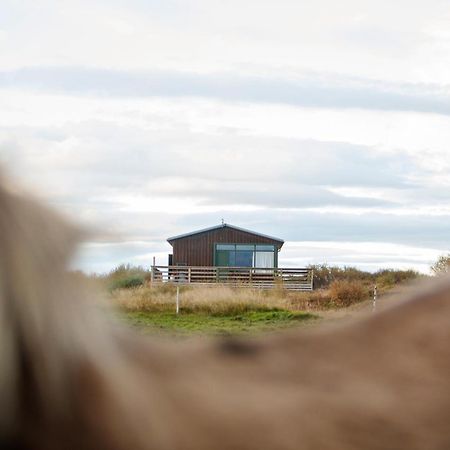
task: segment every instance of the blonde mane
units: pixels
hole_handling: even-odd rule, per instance
[[[138,337],[110,323],[67,273],[67,264],[82,233],[54,212],[29,196],[12,191],[8,182],[0,180],[0,448],[30,449],[186,450],[257,449],[450,449],[450,283],[448,279],[423,289],[405,303],[367,319],[331,330],[300,331],[250,341],[214,341],[162,342],[146,337]]]

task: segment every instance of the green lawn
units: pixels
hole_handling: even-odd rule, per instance
[[[204,313],[182,312],[177,315],[171,312],[125,312],[121,313],[123,319],[141,332],[157,334],[165,334],[182,336],[196,334],[220,335],[227,334],[248,334],[274,331],[290,327],[301,326],[315,320],[319,317],[309,313],[280,310],[271,310],[269,311],[251,311],[232,316],[224,315],[211,315]]]

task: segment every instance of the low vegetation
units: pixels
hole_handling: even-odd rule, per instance
[[[449,254],[440,256],[436,262],[431,267],[431,269],[434,274],[438,276],[445,275],[450,273],[450,252]]]
[[[374,273],[360,270],[353,267],[338,267],[330,266],[326,264],[320,265],[311,265],[308,267],[314,270],[314,284],[315,288],[324,289],[330,288],[333,283],[341,281],[354,283],[359,285],[364,288],[371,288],[375,285],[382,291],[388,290],[400,284],[403,284],[423,277],[425,276],[413,270],[404,270],[382,269]]]
[[[180,314],[175,314],[176,285],[167,283],[151,286],[149,269],[122,264],[108,274],[85,277],[89,282],[97,284],[106,294],[107,300],[114,305],[119,312],[119,316],[132,325],[144,331],[182,335],[193,333],[241,333],[266,331],[311,323],[324,311],[349,307],[372,299],[375,284],[380,295],[395,287],[424,276],[412,270],[382,270],[372,273],[349,267],[334,267],[324,264],[309,267],[314,270],[314,291],[310,292],[287,291],[280,286],[270,290],[231,287],[219,285],[209,287],[195,286],[180,286]],[[448,258],[437,266],[441,272],[447,267]],[[77,272],[78,277],[84,276]]]
[[[102,278],[108,290],[113,291],[117,289],[124,289],[136,287],[144,285],[145,282],[150,280],[150,272],[139,266],[134,266],[122,264],[113,270],[108,274]]]
[[[178,336],[184,336],[194,334],[223,335],[236,334],[244,334],[264,332],[269,332],[309,323],[317,319],[316,315],[304,312],[293,312],[281,310],[271,310],[269,311],[252,311],[239,314],[225,315],[185,312],[177,315],[172,312],[156,312],[138,311],[124,312],[121,317],[128,323],[145,333],[160,334],[168,334]]]

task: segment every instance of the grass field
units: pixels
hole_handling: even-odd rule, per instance
[[[173,312],[125,311],[121,312],[121,316],[126,323],[130,324],[141,332],[146,333],[181,336],[197,334],[218,335],[241,334],[254,334],[266,332],[272,332],[283,329],[304,325],[316,321],[318,316],[310,313],[281,310],[268,310],[266,311],[250,311],[239,314],[225,315],[215,315],[199,312],[182,312],[178,315]]]
[[[180,314],[175,313],[176,286],[162,285],[155,287],[143,286],[125,289],[117,289],[109,293],[109,299],[118,311],[121,319],[142,333],[179,336],[197,335],[258,334],[283,330],[289,328],[310,326],[320,323],[321,311],[313,300],[322,298],[320,293],[295,293],[282,290],[254,290],[246,288],[233,288],[224,286],[208,287],[181,287],[180,292]]]
[[[379,297],[401,288],[410,281],[420,279],[420,275],[413,271],[404,271],[382,270],[374,274],[363,272],[354,268],[340,268],[323,265],[314,267],[316,289],[312,292],[301,292],[287,291],[280,286],[270,290],[264,290],[216,285],[206,287],[198,286],[180,286],[180,315],[175,314],[176,285],[169,283],[152,286],[149,282],[149,272],[139,267],[120,265],[108,275],[87,277],[80,273],[74,273],[78,280],[89,283],[91,287],[99,288],[108,304],[113,306],[121,320],[142,333],[146,333],[181,336],[204,334],[210,335],[233,334],[255,334],[280,330],[295,327],[308,327],[348,319],[372,312],[372,299],[374,282],[378,287]]]

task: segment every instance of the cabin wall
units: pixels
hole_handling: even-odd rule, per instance
[[[201,233],[172,241],[173,249],[173,265],[185,264],[191,266],[214,266],[214,243],[221,243],[244,244],[265,244],[280,245],[280,242],[262,236],[224,227],[224,228]]]

